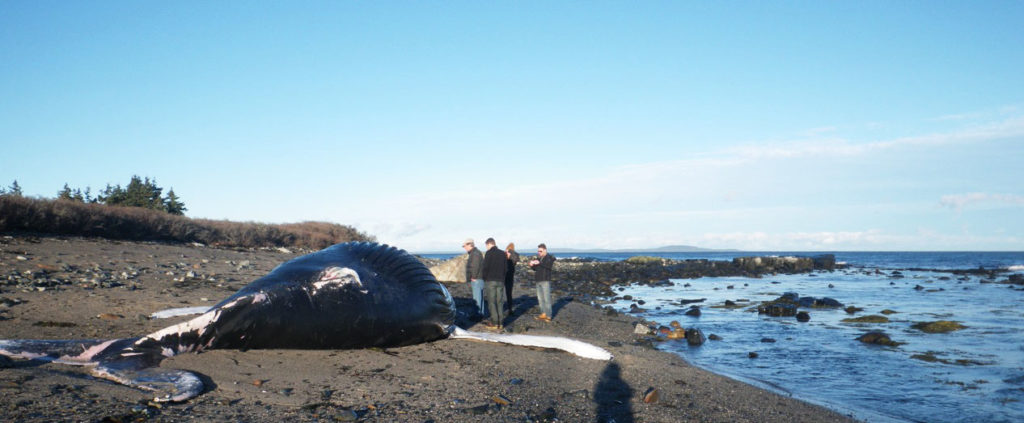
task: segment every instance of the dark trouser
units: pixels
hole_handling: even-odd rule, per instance
[[[492,324],[499,325],[503,325],[504,315],[504,287],[503,281],[485,281],[484,296],[487,302],[487,306]]]
[[[513,310],[513,303],[512,298],[513,300],[512,292],[513,290],[514,278],[507,278],[504,282],[505,293],[505,297],[508,313],[509,311],[510,315]]]

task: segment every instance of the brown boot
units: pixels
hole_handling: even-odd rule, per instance
[[[550,321],[550,318],[544,313],[543,313],[536,317],[535,318],[536,320],[545,321]]]

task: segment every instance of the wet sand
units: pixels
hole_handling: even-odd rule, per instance
[[[0,362],[0,416],[7,421],[173,421],[189,419],[227,421],[346,421],[473,422],[481,421],[716,422],[814,422],[851,420],[839,413],[694,368],[677,356],[650,348],[633,336],[634,316],[615,314],[563,297],[559,299],[553,323],[534,320],[539,312],[531,289],[516,285],[516,312],[506,323],[509,332],[572,337],[604,347],[616,356],[611,362],[582,359],[567,353],[464,340],[446,340],[386,350],[217,350],[165,359],[162,366],[192,370],[203,377],[208,390],[189,402],[154,405],[145,392],[88,376],[88,368],[24,361]],[[137,337],[188,318],[148,319],[149,313],[173,307],[212,305],[299,252],[232,250],[189,245],[125,242],[92,239],[15,236],[0,240],[0,339],[58,339]],[[450,284],[462,317],[473,305],[466,284]],[[485,331],[483,327],[460,318],[467,329]],[[655,388],[657,400],[645,403],[644,394]]]

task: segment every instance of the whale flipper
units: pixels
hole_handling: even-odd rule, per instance
[[[152,313],[149,317],[152,319],[156,319],[176,317],[190,315],[202,314],[210,311],[212,307],[208,306],[197,306],[195,307],[187,307],[167,309]]]
[[[514,334],[485,333],[469,331],[455,326],[449,337],[455,339],[469,339],[523,346],[528,346],[562,350],[584,358],[600,360],[611,360],[614,356],[609,352],[599,347],[580,341],[561,337]]]

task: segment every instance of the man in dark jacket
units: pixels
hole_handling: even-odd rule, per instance
[[[531,268],[535,270],[535,278],[538,301],[542,312],[536,319],[550,323],[553,316],[553,310],[551,298],[551,289],[552,273],[555,260],[555,257],[547,253],[547,246],[542,243],[538,245],[538,255],[536,259],[531,260],[529,264]]]
[[[490,316],[490,321],[487,328],[502,330],[504,318],[504,280],[506,272],[506,266],[507,258],[504,252],[496,248],[496,241],[492,238],[487,238],[486,243],[487,250],[484,255],[482,272],[485,283],[484,294]]]
[[[470,284],[474,301],[477,306],[477,311],[479,316],[483,316],[485,312],[483,293],[484,284],[482,276],[483,255],[475,246],[474,239],[470,238],[464,241],[463,248],[467,252],[468,256],[466,264],[466,281]]]

